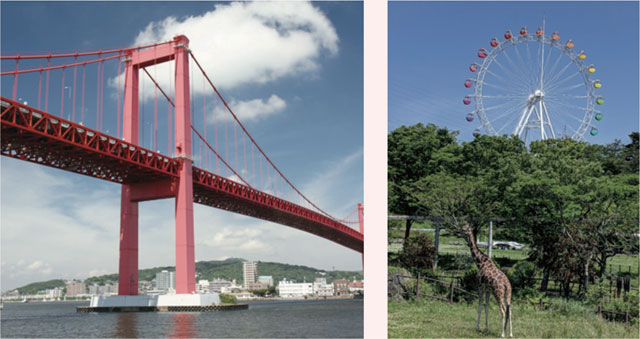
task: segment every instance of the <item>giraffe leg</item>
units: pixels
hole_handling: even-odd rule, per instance
[[[503,339],[505,335],[505,327],[506,321],[505,323],[506,317],[506,311],[505,306],[502,300],[500,298],[499,304],[500,310],[502,317],[501,336]]]
[[[479,331],[480,320],[481,316],[482,309],[482,305],[484,290],[482,285],[479,286],[478,294],[478,298],[479,302],[478,307],[477,322],[476,327],[476,331]]]
[[[489,289],[486,289],[485,294],[485,331],[488,331],[488,316],[490,297],[491,293]]]
[[[509,337],[511,338],[513,337],[512,332],[512,327],[511,312],[511,308],[509,303],[507,303],[507,312],[509,327]]]

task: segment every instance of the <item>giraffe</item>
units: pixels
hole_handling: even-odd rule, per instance
[[[473,258],[478,268],[478,274],[477,276],[479,289],[478,296],[479,300],[476,330],[479,330],[483,299],[483,294],[485,297],[485,331],[488,330],[488,313],[490,296],[490,292],[492,292],[498,303],[502,316],[502,328],[501,337],[505,336],[507,321],[509,326],[509,337],[512,337],[511,312],[510,308],[511,300],[511,285],[508,279],[504,273],[494,265],[490,258],[488,257],[478,249],[473,232],[467,224],[462,228]]]

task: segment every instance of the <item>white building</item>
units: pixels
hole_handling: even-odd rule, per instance
[[[156,289],[158,290],[162,290],[167,291],[171,289],[171,290],[175,290],[175,272],[169,272],[165,270],[161,272],[156,273]]]
[[[302,297],[308,295],[314,295],[313,284],[311,283],[295,283],[291,281],[285,279],[279,282],[278,286],[279,296],[287,298]]]
[[[331,296],[335,293],[334,292],[333,284],[327,284],[326,279],[327,278],[316,278],[313,284],[313,294],[316,296]]]
[[[210,291],[210,282],[207,280],[199,280],[196,286],[196,289],[197,293],[202,294],[208,294]]]
[[[267,284],[267,286],[274,286],[273,276],[259,276],[258,278],[258,282]]]
[[[45,290],[45,297],[48,299],[57,299],[61,297],[62,297],[62,295],[63,289],[58,287],[57,288]]]
[[[233,284],[230,281],[218,278],[215,278],[215,279],[209,282],[209,290],[210,292],[214,292],[221,293],[223,288],[231,286]]]
[[[243,262],[243,276],[244,286],[245,288],[249,288],[249,286],[257,281],[258,273],[258,267],[257,262],[249,261],[251,262]]]
[[[91,295],[117,295],[118,291],[118,283],[115,283],[115,285],[107,284],[101,286],[101,285],[94,284],[88,287],[89,293]]]

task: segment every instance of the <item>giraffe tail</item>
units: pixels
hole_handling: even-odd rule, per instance
[[[511,316],[510,307],[510,303],[507,303],[506,306],[506,311],[505,326],[509,323]]]

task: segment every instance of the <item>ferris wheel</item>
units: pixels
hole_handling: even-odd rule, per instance
[[[471,64],[468,69],[475,74],[475,78],[467,78],[464,84],[465,88],[473,89],[473,93],[464,97],[463,103],[474,108],[466,117],[467,122],[472,122],[477,117],[481,125],[473,133],[479,133],[481,127],[490,135],[514,134],[525,140],[559,138],[563,137],[582,140],[587,131],[593,136],[598,135],[598,130],[594,124],[602,119],[604,115],[598,109],[605,101],[596,91],[602,87],[601,81],[591,78],[597,69],[587,61],[587,54],[583,51],[575,51],[573,40],[561,41],[557,31],[550,35],[544,35],[544,25],[531,34],[523,26],[517,35],[507,30],[502,41],[495,37],[489,41],[490,49],[480,48],[477,55],[480,60]]]

